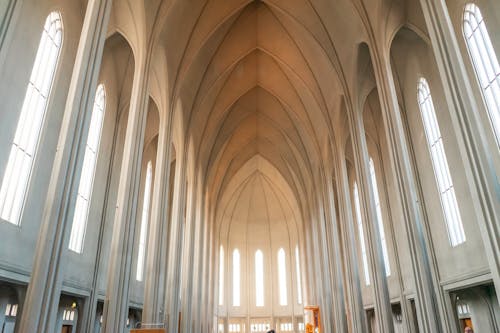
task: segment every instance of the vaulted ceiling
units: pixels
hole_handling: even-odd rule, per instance
[[[193,153],[192,159],[196,169],[201,171],[209,197],[217,201],[238,171],[255,156],[265,159],[283,176],[297,198],[310,192],[324,159],[325,146],[335,141],[336,128],[346,121],[342,106],[343,97],[355,83],[359,44],[366,40],[366,26],[370,24],[383,30],[396,24],[386,24],[401,11],[403,1],[387,0],[224,0],[173,1],[152,0],[144,2],[145,34],[153,37],[155,51],[164,61],[153,60],[154,66],[165,68],[157,73],[157,81],[164,80],[163,89],[168,108],[173,109],[177,118],[176,126],[181,126],[185,144]],[[370,15],[382,18],[378,21],[370,21]]]

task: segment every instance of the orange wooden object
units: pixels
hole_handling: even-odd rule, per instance
[[[143,329],[131,329],[130,332],[133,333],[166,333],[166,329],[150,328],[145,328]]]
[[[306,321],[306,332],[308,328],[310,330],[312,329],[314,333],[320,333],[321,331],[320,311],[318,306],[306,306],[305,305],[304,310],[306,314],[305,318],[307,318]]]

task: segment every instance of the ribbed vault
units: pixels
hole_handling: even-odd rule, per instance
[[[168,67],[177,69],[168,73],[168,80],[176,115],[185,126],[186,142],[194,153],[194,166],[202,172],[208,200],[215,206],[237,171],[254,156],[259,155],[273,165],[288,183],[295,197],[304,201],[314,185],[317,171],[321,167],[324,142],[332,142],[333,124],[338,112],[345,85],[345,79],[329,26],[325,25],[322,8],[331,10],[331,15],[338,16],[339,24],[345,21],[339,10],[355,13],[350,1],[339,1],[337,10],[329,7],[331,2],[287,1],[231,1],[213,0],[205,2],[188,3],[181,1],[172,3],[165,20],[172,26],[189,26],[191,29],[180,29],[174,32],[166,29],[159,32],[159,40],[164,41]],[[353,29],[342,36],[360,34],[355,24]]]

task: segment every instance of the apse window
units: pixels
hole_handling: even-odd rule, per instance
[[[219,259],[219,305],[223,305],[224,293],[224,249],[222,245],[220,246]]]
[[[240,306],[240,253],[238,249],[233,250],[233,306]]]
[[[299,255],[299,251],[298,244],[295,248],[296,269],[297,287],[297,302],[298,304],[302,304],[302,300],[301,277],[300,260]]]
[[[255,254],[255,271],[256,293],[256,306],[259,307],[263,307],[264,305],[264,267],[263,254],[261,250],[257,250]]]
[[[278,283],[279,289],[279,302],[281,306],[286,306],[287,304],[287,294],[286,271],[286,261],[285,252],[283,248],[280,248],[278,252],[278,279],[279,285]]]
[[[42,126],[46,113],[48,101],[53,83],[63,39],[63,27],[60,12],[51,12],[46,19],[35,60],[28,85],[10,152],[0,191],[0,217],[8,222],[19,225],[36,151],[40,139]]]
[[[495,133],[497,144],[500,145],[500,66],[482,15],[479,7],[472,3],[468,3],[465,7],[463,19],[463,32],[466,43],[485,102],[491,123]]]
[[[435,175],[446,222],[450,242],[452,246],[456,246],[466,241],[466,239],[453,185],[445,152],[442,138],[437,120],[433,103],[428,83],[423,77],[418,81],[418,101],[422,117],[428,145]]]
[[[148,160],[146,175],[144,193],[141,222],[139,243],[138,258],[136,277],[136,281],[143,281],[146,247],[146,243],[148,227],[149,219],[149,214],[151,202],[150,197],[151,199],[152,175],[152,162]]]
[[[367,256],[366,249],[366,245],[365,241],[364,230],[362,221],[360,204],[358,188],[357,184],[355,181],[353,192],[354,199],[356,220],[358,228],[358,234],[360,243],[361,251],[363,266],[365,281],[365,285],[370,285],[370,278],[369,273]]]
[[[382,215],[381,206],[378,188],[375,170],[374,163],[372,158],[370,158],[369,165],[370,169],[370,173],[374,198],[375,200],[376,212],[378,223],[378,228],[381,241],[384,262],[385,266],[386,276],[390,276],[391,272],[386,241]]]
[[[80,254],[83,250],[84,240],[89,211],[97,161],[97,157],[99,148],[105,109],[105,91],[104,87],[101,83],[97,88],[86,145],[84,158],[77,196],[69,245],[69,249]]]

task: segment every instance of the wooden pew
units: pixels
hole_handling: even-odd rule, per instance
[[[166,333],[166,329],[160,328],[162,329],[154,328],[144,328],[142,329],[131,329],[130,332],[133,333]]]

